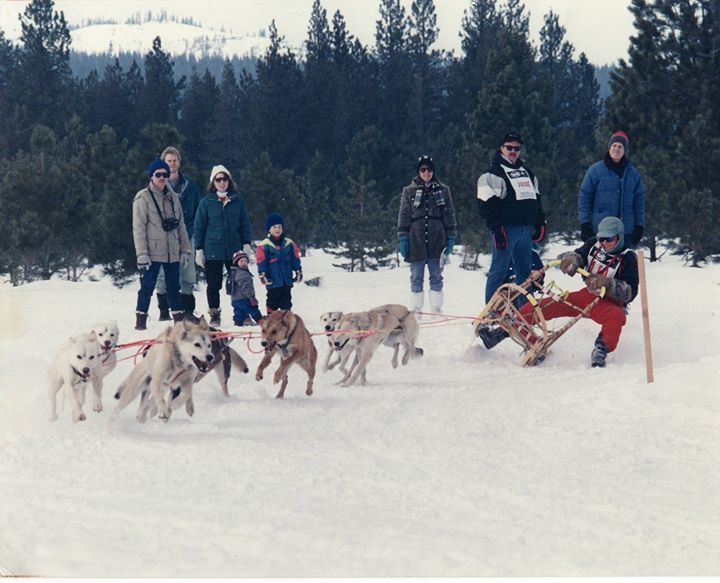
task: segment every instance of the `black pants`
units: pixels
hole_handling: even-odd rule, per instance
[[[223,265],[228,273],[232,265],[230,261],[212,260],[206,260],[205,268],[205,274],[207,285],[206,293],[209,309],[218,309],[220,306],[220,291],[223,286]]]
[[[279,309],[288,310],[292,309],[291,294],[292,287],[286,286],[267,289],[266,305],[268,309],[268,312]]]

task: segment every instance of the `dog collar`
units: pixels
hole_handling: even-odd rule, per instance
[[[340,347],[336,347],[336,350],[339,351],[343,349],[349,341],[350,339],[350,337],[348,337],[342,344]]]

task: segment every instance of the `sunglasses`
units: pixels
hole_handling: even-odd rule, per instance
[[[422,173],[431,172],[433,171],[432,168],[424,166],[419,168],[419,172]]]
[[[152,175],[156,178],[167,178],[169,177],[169,173],[165,172],[157,172]]]
[[[522,146],[511,146],[503,145],[503,148],[510,152],[520,152],[522,148]]]
[[[614,237],[599,237],[596,239],[600,242],[614,242],[619,238],[616,236],[612,236]]]
[[[228,182],[229,180],[230,179],[226,176],[222,176],[224,177],[217,177],[213,180],[216,182]]]

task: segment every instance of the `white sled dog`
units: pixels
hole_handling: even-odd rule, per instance
[[[397,368],[399,350],[401,346],[405,347],[401,364],[406,365],[411,357],[423,355],[422,349],[415,346],[419,330],[416,318],[406,307],[398,304],[386,304],[364,312],[344,314],[336,324],[336,332],[333,336],[334,349],[341,354],[341,371],[351,352],[355,351],[355,361],[338,384],[345,386],[353,385],[360,379],[362,384],[366,384],[366,366],[379,346],[383,344],[394,349],[392,364],[393,368]]]
[[[344,368],[344,363],[347,359],[347,356],[343,362],[341,355],[336,352],[334,348],[332,332],[336,331],[337,324],[343,315],[341,311],[324,312],[320,317],[320,321],[323,326],[324,332],[326,336],[328,345],[328,350],[322,368],[325,372],[332,369],[340,363],[343,373],[347,372]],[[331,362],[333,356],[337,357],[335,361]]]
[[[93,391],[93,410],[100,413],[103,409],[102,402],[103,379],[117,366],[117,356],[114,350],[118,343],[119,339],[119,330],[116,320],[107,322],[94,324],[91,331],[95,333],[102,348],[101,365],[92,371],[91,376]]]
[[[75,422],[87,420],[83,409],[88,381],[101,365],[102,357],[102,347],[98,340],[95,332],[90,332],[77,335],[70,338],[61,346],[49,368],[48,372],[50,407],[49,421],[57,420],[57,410],[56,395],[64,384],[65,393],[72,406],[72,417]]]
[[[198,373],[207,373],[213,360],[210,331],[208,324],[202,316],[197,322],[187,318],[166,329],[147,351],[144,358],[138,363],[118,389],[115,395],[118,402],[113,412],[114,417],[141,393],[141,400],[136,419],[142,423],[146,421],[148,414],[157,414],[161,420],[167,421],[173,411],[192,399],[192,388]],[[188,414],[192,415],[194,411],[193,407],[188,407]]]

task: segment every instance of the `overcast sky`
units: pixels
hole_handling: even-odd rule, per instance
[[[56,9],[65,11],[66,19],[72,24],[80,24],[83,18],[96,18],[100,16],[121,19],[137,12],[165,10],[178,16],[191,16],[203,25],[215,28],[225,27],[241,34],[252,33],[267,28],[272,19],[276,20],[279,33],[285,37],[290,45],[299,46],[305,38],[313,0],[55,0]],[[628,40],[633,31],[632,17],[628,9],[631,0],[525,0],[526,11],[530,13],[531,37],[536,44],[544,16],[550,9],[559,15],[561,25],[566,28],[566,38],[576,49],[576,53],[585,52],[591,62],[600,65],[614,62],[619,58],[627,56]],[[379,16],[379,0],[320,0],[330,19],[335,11],[339,9],[345,18],[350,33],[357,37],[366,45],[374,44],[375,23]],[[440,36],[436,47],[459,53],[459,33],[464,10],[470,6],[471,0],[435,0]],[[0,0],[0,25],[9,37],[13,37],[17,29],[17,14],[24,9],[28,0]],[[412,0],[401,0],[408,12]]]

